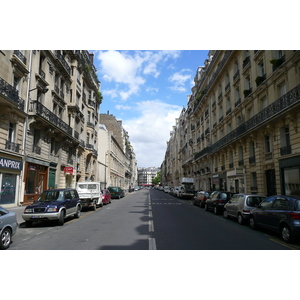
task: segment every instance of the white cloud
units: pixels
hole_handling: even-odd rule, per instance
[[[131,52],[125,51],[120,52],[120,51],[111,50],[109,51],[98,51],[96,57],[100,63],[99,73],[102,75],[100,76],[104,81],[113,82],[119,84],[115,90],[106,92],[104,89],[103,94],[109,95],[114,98],[120,97],[124,102],[133,94],[138,94],[141,86],[145,84],[146,80],[146,76],[152,76],[157,79],[161,72],[157,68],[159,62],[166,62],[169,58],[176,59],[179,57],[180,51],[135,51]]]
[[[146,167],[153,166],[160,167],[161,164],[164,158],[166,147],[166,143],[170,137],[170,132],[175,124],[175,120],[180,114],[182,108],[176,105],[171,105],[158,100],[137,102],[134,109],[138,111],[138,117],[129,120],[123,121],[124,128],[129,132],[130,140],[132,144],[140,167]]]
[[[191,72],[193,72],[189,69],[183,69],[180,71],[175,73],[167,79],[174,84],[168,88],[172,89],[170,90],[181,92],[185,92],[186,90],[186,82],[190,82],[192,77]]]
[[[131,106],[127,105],[128,106],[124,105],[117,105],[114,107],[118,110],[130,110],[133,108]]]

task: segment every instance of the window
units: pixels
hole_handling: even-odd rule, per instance
[[[267,136],[265,136],[265,151],[266,153],[270,153],[272,151],[271,148],[271,139],[269,135]]]
[[[284,155],[291,154],[292,150],[291,152],[290,137],[290,133],[289,126],[285,126],[287,127],[282,127],[280,130],[281,150],[280,148],[281,154],[282,155]]]
[[[260,108],[261,110],[265,109],[268,105],[267,97],[265,96],[261,98],[260,101]]]
[[[286,86],[285,82],[282,82],[282,83],[278,85],[278,96],[280,97],[286,94]]]
[[[285,195],[300,195],[300,167],[293,167],[289,168],[284,168],[284,185]]]
[[[284,198],[276,198],[276,200],[274,202],[273,208],[277,210],[284,210],[288,209],[289,205],[289,203],[288,199]]]
[[[261,201],[260,207],[264,208],[268,208],[272,207],[273,203],[275,199],[275,197],[271,197],[269,198],[268,198],[262,202]]]
[[[257,68],[257,75],[262,77],[263,76],[265,75],[264,64],[263,60],[262,60],[258,63]]]
[[[239,166],[242,166],[244,164],[243,159],[243,148],[241,145],[238,149],[238,154],[239,162]]]
[[[256,172],[252,172],[251,175],[251,187],[254,189],[258,188],[257,187],[257,176]]]
[[[21,86],[20,82],[21,84],[21,78],[19,77],[14,76],[14,80],[13,85],[19,92],[20,90]]]
[[[8,141],[10,142],[14,142],[15,140],[15,129],[16,125],[10,122],[9,122],[8,137]]]
[[[255,162],[255,144],[253,141],[249,143],[249,162],[250,164],[254,164]]]

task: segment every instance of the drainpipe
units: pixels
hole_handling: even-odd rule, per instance
[[[24,111],[26,114],[25,120],[23,128],[23,134],[22,149],[22,153],[21,153],[23,156],[22,161],[23,159],[23,164],[20,178],[18,204],[20,206],[22,206],[21,201],[22,203],[24,199],[25,189],[25,184],[24,179],[25,175],[26,157],[26,141],[27,137],[28,119],[28,112],[29,102],[30,96],[29,98],[30,92],[30,84],[32,69],[32,60],[33,50],[30,50],[29,68],[29,72],[27,82],[27,93],[25,102]]]

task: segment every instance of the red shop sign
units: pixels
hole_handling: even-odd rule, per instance
[[[64,170],[65,175],[66,174],[73,175],[74,168],[72,167],[65,167]]]

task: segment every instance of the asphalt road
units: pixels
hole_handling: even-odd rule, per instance
[[[151,189],[153,190],[142,190],[127,194],[123,199],[113,199],[112,203],[96,210],[83,212],[79,219],[69,218],[63,226],[56,226],[51,223],[36,223],[29,229],[19,220],[20,224],[9,250],[279,250],[300,249],[300,244],[286,244],[275,234],[264,231],[252,231],[248,225],[241,226],[235,220],[225,219],[221,216],[216,216],[212,213],[195,206],[188,200],[178,199],[163,192]],[[19,219],[22,208],[17,208]]]

